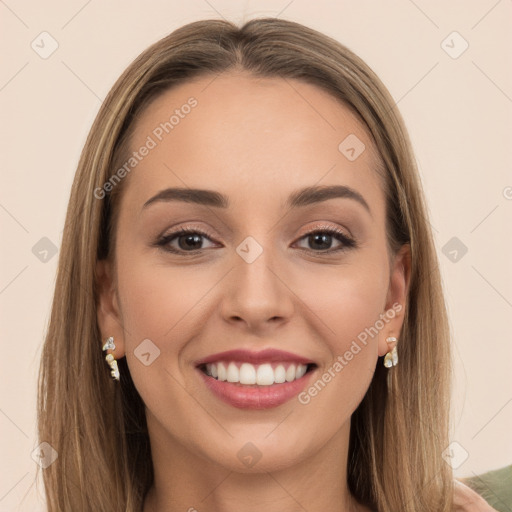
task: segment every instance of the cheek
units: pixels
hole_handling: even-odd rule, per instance
[[[323,383],[318,384],[312,394],[321,394],[316,403],[332,404],[338,403],[337,413],[340,421],[354,410],[364,395],[371,381],[378,356],[378,340],[386,325],[383,315],[389,277],[385,259],[369,261],[362,255],[355,264],[341,266],[334,272],[332,268],[322,273],[317,273],[307,279],[302,277],[303,288],[300,295],[314,314],[308,314],[312,332],[322,332],[324,342],[329,351],[329,358],[319,370],[319,377]]]
[[[122,299],[122,308],[123,324],[127,338],[127,350],[134,350],[137,344],[146,338],[152,339],[158,345],[163,343],[167,339],[178,340],[187,324],[187,314],[192,310],[197,307],[211,285],[204,281],[204,273],[191,271],[193,267],[172,269],[164,264],[149,263],[141,257],[130,259],[119,265],[119,292]]]
[[[336,269],[330,268],[324,271],[312,273],[307,277],[296,276],[297,283],[302,282],[301,290],[298,294],[316,315],[323,325],[322,331],[330,341],[333,352],[337,354],[346,350],[352,340],[359,338],[364,340],[364,333],[376,324],[384,310],[385,301],[387,293],[388,272],[384,264],[375,262],[372,264],[365,262],[362,257],[356,264],[343,265]]]
[[[187,272],[183,274],[183,269],[173,269],[169,266],[153,263],[148,257],[132,255],[118,261],[118,283],[125,340],[126,357],[130,373],[137,389],[147,407],[154,412],[159,410],[163,403],[182,400],[180,390],[184,384],[179,367],[180,355],[193,330],[194,313],[201,299],[209,288],[208,283],[201,282],[200,273],[194,273],[191,266]],[[144,359],[146,353],[150,354]]]
[[[325,428],[327,437],[331,434],[353,414],[367,391],[373,377],[378,356],[378,339],[383,322],[380,320],[385,293],[381,286],[382,278],[370,273],[352,273],[338,277],[335,284],[326,279],[324,290],[329,290],[324,294],[317,292],[309,297],[310,304],[317,316],[321,318],[325,335],[323,340],[330,353],[328,358],[317,371],[315,378],[299,397],[299,402],[305,406],[303,420],[313,430],[317,429],[315,417],[329,412],[330,422]],[[314,328],[318,329],[318,323]]]

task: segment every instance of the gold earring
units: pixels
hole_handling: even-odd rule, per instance
[[[117,361],[112,353],[107,354],[105,358],[111,369],[111,376],[116,380],[120,381],[120,375]],[[114,351],[116,347],[114,343],[114,337],[109,337],[103,347],[102,351],[109,350]]]
[[[395,346],[392,350],[385,355],[384,361],[383,363],[386,368],[390,368],[397,365],[398,361],[397,347]],[[386,337],[386,342],[390,344],[398,341],[397,338],[391,336],[387,338]]]

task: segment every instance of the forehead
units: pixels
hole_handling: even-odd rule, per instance
[[[301,186],[343,184],[364,191],[372,202],[382,198],[381,184],[377,171],[378,153],[366,127],[348,107],[318,87],[301,81],[281,78],[259,78],[243,73],[231,73],[217,76],[212,75],[189,81],[162,93],[142,113],[136,121],[130,143],[130,153],[139,153],[136,165],[129,175],[126,193],[128,200],[143,204],[151,194],[170,186],[217,189],[244,204],[249,195],[267,202]]]

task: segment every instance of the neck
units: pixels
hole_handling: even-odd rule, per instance
[[[239,472],[197,455],[189,450],[163,429],[153,417],[148,417],[148,426],[151,442],[154,473],[154,482],[146,497],[142,512],[199,512],[205,510],[212,512],[224,512],[228,510],[243,510],[247,512],[294,512],[299,509],[311,512],[329,511],[344,512],[362,512],[368,510],[357,503],[348,490],[346,472],[350,426],[350,420],[320,449],[304,459],[276,464],[274,469],[257,472]]]

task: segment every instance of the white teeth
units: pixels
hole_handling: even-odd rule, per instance
[[[278,365],[274,371],[274,377],[275,383],[284,383],[286,380],[286,373],[285,369],[283,365]]]
[[[227,377],[226,373],[226,369],[223,363],[218,363],[217,365],[213,364],[211,365],[213,366],[217,366],[218,378],[219,381],[226,381]],[[212,370],[212,374],[213,376],[213,372]]]
[[[270,364],[263,364],[258,367],[256,377],[258,385],[270,385],[274,384],[274,372]]]
[[[239,366],[233,362],[206,363],[206,374],[215,378],[220,381],[225,381],[233,383],[238,383],[246,385],[253,385],[268,386],[275,383],[279,384],[287,382],[291,382],[304,376],[307,370],[307,365],[299,364],[290,364],[286,370],[284,364],[278,364],[274,369],[270,363],[261,364],[256,366],[249,363],[243,363]]]
[[[237,366],[232,362],[228,364],[227,373],[227,381],[230,382],[239,382],[239,371]]]
[[[307,368],[305,365],[298,365],[296,369],[296,379],[298,379],[302,377],[306,372]]]
[[[285,376],[287,382],[291,382],[291,381],[295,380],[296,376],[296,368],[294,364],[292,364],[287,370]]]
[[[256,384],[257,380],[256,379],[256,372],[255,367],[251,364],[243,363],[240,368],[239,375],[239,383],[249,385]]]

